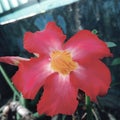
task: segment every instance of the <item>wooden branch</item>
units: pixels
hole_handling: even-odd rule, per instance
[[[1,120],[16,120],[16,114],[20,115],[20,119],[21,118],[20,120],[36,120],[35,119],[32,115],[32,114],[28,109],[23,106],[18,102],[17,101],[13,101],[11,102],[7,105],[4,106],[2,111]]]

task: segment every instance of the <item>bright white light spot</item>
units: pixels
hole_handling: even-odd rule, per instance
[[[20,3],[23,4],[27,3],[29,1],[27,0],[19,0]]]
[[[32,14],[22,16],[15,20],[19,20],[31,17],[36,15],[36,13],[30,13]]]
[[[11,0],[9,1],[12,7],[15,8],[13,7],[18,7],[18,3],[17,0]]]
[[[17,20],[14,19],[13,19],[3,22],[0,23],[2,25],[14,22]]]
[[[19,20],[31,17],[37,14],[35,13],[31,13],[31,14],[19,17],[20,18],[15,19],[11,19],[0,23],[0,25],[2,25],[14,22],[18,20]]]
[[[6,11],[9,10],[10,10],[10,6],[9,5],[8,0],[1,0],[1,3],[5,11],[6,9]]]
[[[0,5],[0,13],[3,13],[3,10],[1,4]]]

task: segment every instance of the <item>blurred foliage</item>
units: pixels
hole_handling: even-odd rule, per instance
[[[113,60],[111,65],[119,65],[120,63],[120,57],[118,58],[116,58]]]
[[[109,48],[114,47],[116,47],[118,45],[113,42],[106,42],[106,43]]]

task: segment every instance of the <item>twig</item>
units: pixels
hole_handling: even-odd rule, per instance
[[[3,108],[1,116],[1,120],[6,120],[10,119],[11,120],[15,120],[16,118],[16,114],[19,114],[21,119],[24,120],[35,120],[35,119],[30,111],[19,103],[20,102],[14,101],[12,101],[12,102],[7,105],[6,105],[3,107],[1,108]]]
[[[28,120],[34,120],[32,117],[32,113],[26,108],[22,106],[19,102],[13,101],[15,102],[11,102],[10,104],[10,108],[12,111],[16,111],[21,117],[22,115],[22,119],[23,118],[26,120],[30,119]]]

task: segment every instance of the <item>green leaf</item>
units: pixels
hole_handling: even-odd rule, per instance
[[[118,58],[116,58],[113,60],[111,65],[119,65],[120,63],[120,57]]]
[[[113,42],[104,42],[106,43],[108,47],[113,47],[118,46]]]

